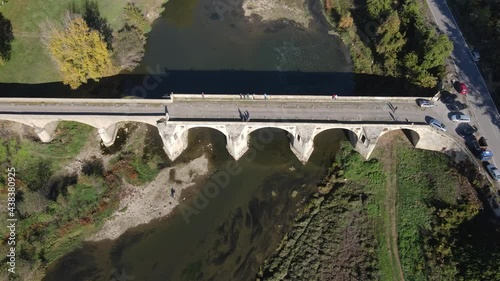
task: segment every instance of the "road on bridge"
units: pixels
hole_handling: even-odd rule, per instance
[[[164,105],[136,104],[132,103],[128,104],[113,104],[105,103],[101,104],[97,103],[67,103],[69,102],[59,103],[55,99],[54,102],[46,103],[48,102],[26,103],[14,102],[0,103],[0,117],[2,114],[49,115],[120,115],[165,115],[165,109]]]
[[[500,117],[496,107],[478,68],[470,56],[468,46],[445,0],[427,0],[430,10],[439,29],[453,41],[454,47],[452,57],[458,76],[457,78],[468,85],[470,92],[466,99],[469,107],[469,113],[473,119],[472,123],[478,124],[479,132],[488,140],[489,148],[494,154],[494,163],[498,168],[500,164]]]
[[[392,105],[395,110],[391,110],[387,102],[343,102],[339,100],[324,102],[290,101],[264,100],[213,100],[205,99],[185,100],[177,99],[174,103],[156,104],[105,104],[53,103],[36,104],[32,103],[0,103],[0,114],[67,115],[144,115],[164,117],[167,111],[171,120],[199,120],[203,119],[216,120],[241,120],[241,114],[248,112],[251,120],[270,120],[291,122],[296,121],[309,121],[368,122],[383,122],[388,123],[397,121],[401,122],[418,123],[426,122],[424,117],[442,115],[446,108],[440,103],[436,108],[420,109],[413,100],[394,102],[393,100]]]
[[[328,102],[304,102],[263,100],[255,101],[250,100],[215,102],[210,102],[202,100],[193,100],[191,101],[177,101],[167,106],[169,115],[171,120],[194,119],[240,119],[240,113],[244,113],[248,112],[250,116],[250,120],[279,120],[292,122],[302,120],[352,122],[392,122],[396,121],[405,122],[413,122],[418,123],[425,122],[425,115],[435,115],[434,109],[428,109],[425,111],[418,107],[414,101],[408,102],[392,102],[393,107],[397,109],[393,112],[386,102],[343,102],[339,100]]]

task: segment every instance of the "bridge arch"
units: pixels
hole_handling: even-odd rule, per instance
[[[394,132],[399,130],[402,131],[405,136],[414,147],[416,147],[420,140],[421,136],[418,131],[409,127],[385,127],[380,134],[379,138],[387,134],[387,133]]]
[[[210,128],[220,132],[225,136],[227,147],[230,143],[230,134],[228,133],[225,125],[219,124],[202,123],[186,122],[178,124],[173,124],[169,122],[158,122],[157,125],[159,132],[164,144],[164,149],[170,159],[173,160],[177,158],[188,146],[188,134],[190,129],[195,128]]]
[[[331,131],[339,130],[343,132],[344,136],[348,139],[352,146],[355,147],[358,141],[360,141],[359,135],[360,129],[361,128],[345,127],[334,127],[330,126],[328,127],[324,126],[326,127],[316,127],[313,134],[312,138],[314,139],[319,135],[326,132]]]

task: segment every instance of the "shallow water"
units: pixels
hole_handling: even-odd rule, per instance
[[[152,29],[148,36],[145,55],[142,64],[133,72],[137,74],[155,73],[167,71],[168,77],[160,76],[158,88],[162,92],[193,93],[197,92],[216,93],[259,92],[297,94],[316,94],[336,92],[350,96],[354,88],[351,62],[349,53],[339,38],[328,34],[329,28],[321,14],[319,0],[310,5],[315,18],[307,28],[289,21],[262,22],[258,16],[245,17],[242,8],[232,4],[236,0],[170,0],[166,5],[164,14],[154,22]],[[227,10],[223,12],[216,10],[219,3],[230,3]],[[148,90],[148,97],[157,97],[156,89]]]
[[[219,185],[221,191],[215,196],[211,196],[206,204],[202,204],[198,193],[220,176],[220,172],[184,193],[189,199],[183,202],[170,217],[135,228],[116,240],[97,243],[87,243],[80,249],[62,258],[52,266],[45,280],[109,280],[118,273],[123,272],[140,280],[249,280],[254,279],[259,266],[274,250],[293,220],[295,211],[305,197],[309,196],[325,171],[326,164],[332,160],[340,139],[344,137],[341,130],[322,133],[316,138],[316,149],[307,165],[303,166],[290,150],[286,132],[263,129],[252,134],[251,148],[243,158],[236,162],[230,158],[224,147],[224,140],[220,133],[207,129],[193,130],[190,141],[198,144],[188,147],[188,154],[200,154],[202,148],[210,143],[216,158],[212,158],[214,166],[220,171],[227,170],[227,165],[237,165],[238,172],[230,175],[228,183]],[[191,214],[186,216],[186,210],[196,210]]]

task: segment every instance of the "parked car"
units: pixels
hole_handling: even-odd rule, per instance
[[[454,101],[453,103],[447,104],[447,108],[451,111],[455,112],[457,111],[461,111],[467,108],[467,105],[459,101]]]
[[[454,102],[457,98],[457,96],[458,95],[454,94],[446,93],[448,94],[443,94],[440,100],[445,104],[449,104]]]
[[[457,90],[460,94],[465,95],[467,95],[469,91],[467,86],[463,83],[461,82],[457,82]]]
[[[463,122],[467,123],[471,121],[470,116],[466,115],[462,113],[455,113],[451,115],[450,119],[455,122]]]
[[[476,51],[472,49],[469,49],[469,52],[471,57],[474,62],[478,62],[480,60],[480,56],[479,52]]]
[[[423,108],[429,108],[437,106],[432,102],[429,100],[424,99],[421,99],[417,100],[418,105]]]
[[[463,129],[462,129],[460,134],[462,137],[466,137],[471,136],[478,130],[476,126],[472,126],[465,124],[464,125]]]
[[[500,181],[500,172],[494,165],[490,164],[489,163],[486,167],[486,168],[488,172],[492,177],[495,181]]]
[[[439,121],[435,119],[431,119],[429,122],[429,125],[435,128],[444,132],[446,132],[446,126]]]

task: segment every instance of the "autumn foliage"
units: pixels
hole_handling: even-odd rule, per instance
[[[350,14],[348,14],[346,15],[341,17],[339,24],[339,28],[342,29],[347,29],[351,27],[353,25],[354,21]]]
[[[91,79],[97,81],[102,77],[110,74],[112,70],[111,55],[104,40],[98,32],[90,29],[84,20],[80,17],[76,17],[68,22],[63,29],[57,29],[53,30],[49,43],[49,50],[56,62],[62,74],[64,84],[68,85],[74,90]]]

